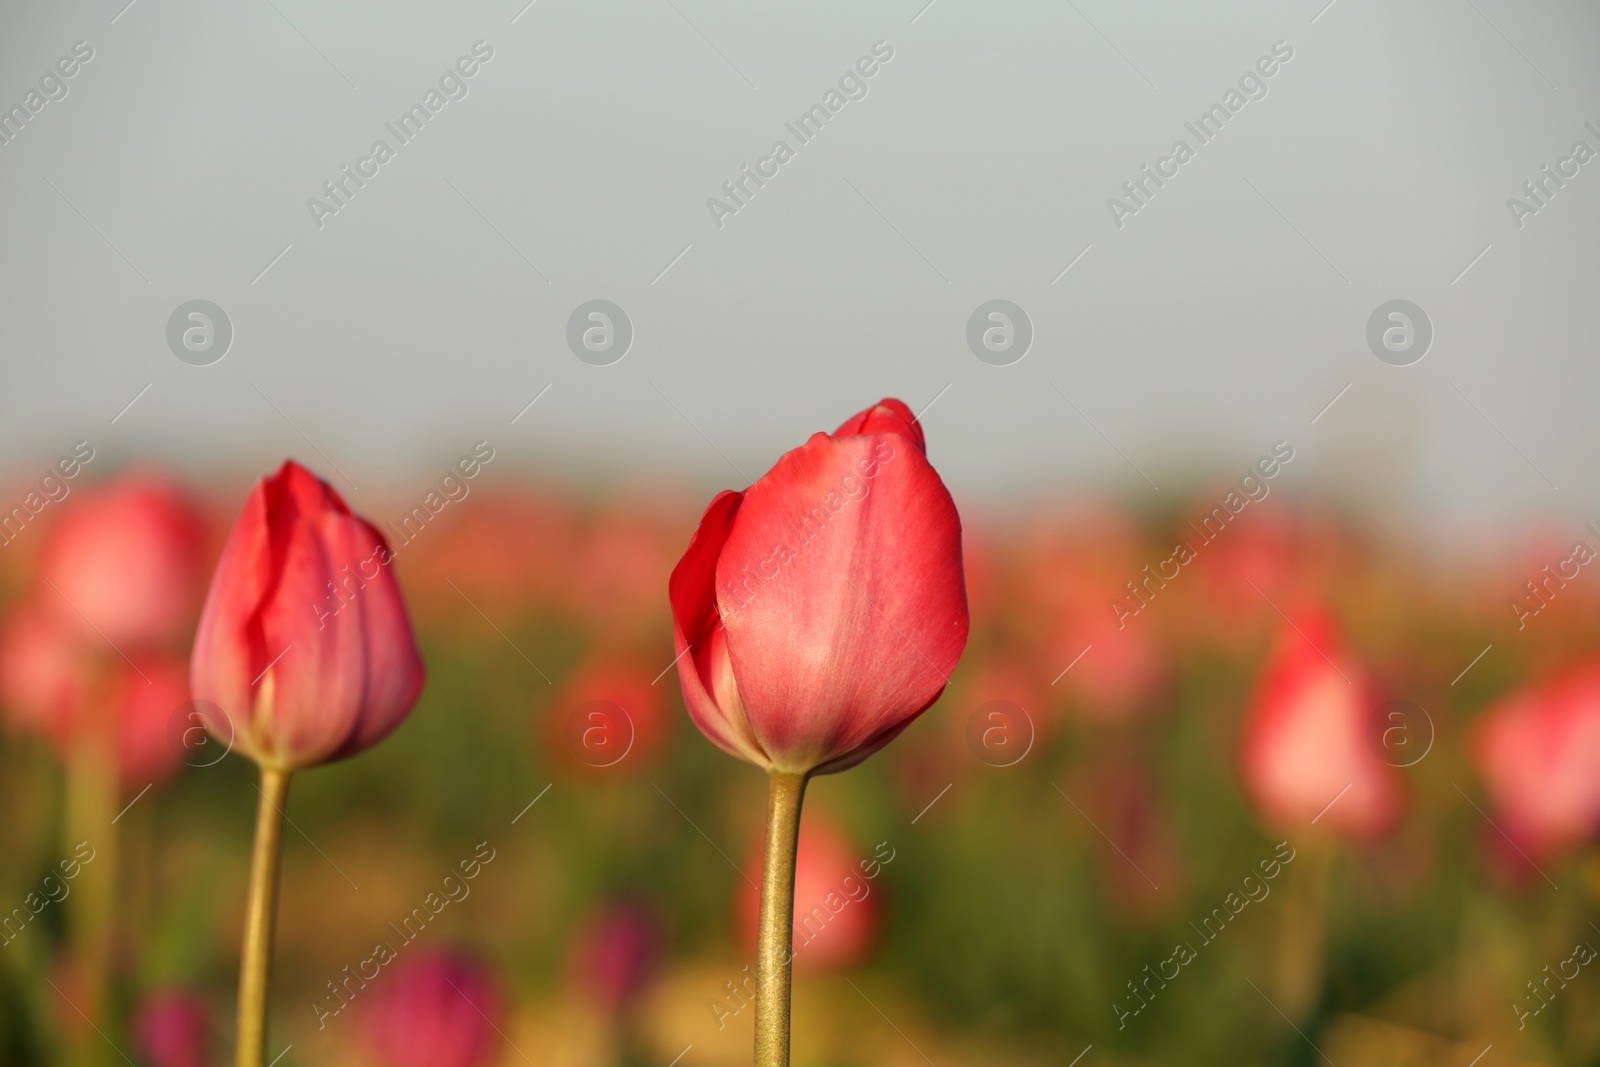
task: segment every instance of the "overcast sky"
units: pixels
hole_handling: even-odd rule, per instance
[[[203,469],[256,470],[292,452],[339,483],[408,484],[485,439],[535,475],[739,485],[814,431],[889,393],[926,412],[931,455],[961,499],[1024,500],[1047,489],[1178,492],[1197,474],[1229,475],[1287,439],[1297,485],[1450,526],[1600,516],[1600,360],[1596,359],[1600,162],[1579,163],[1575,142],[1600,151],[1599,10],[1592,4],[1471,0],[1185,3],[724,3],[705,0],[435,4],[99,0],[75,5],[7,5],[0,38],[0,106],[19,105],[0,150],[0,298],[6,388],[0,392],[0,449],[22,471],[88,437],[116,460],[155,455]],[[1400,298],[1422,309],[1435,335],[1420,362],[1392,366],[1368,346],[1368,318]],[[625,357],[571,351],[568,319],[597,298],[622,308],[634,334]],[[973,353],[967,320],[991,299],[1020,307],[1034,334],[1027,355]],[[203,331],[185,362],[168,342],[168,319],[194,299],[220,307],[234,334],[225,356],[208,366]],[[747,166],[770,175],[740,203],[721,190]],[[1573,173],[1535,202],[1522,190],[1546,165]],[[1146,166],[1169,175],[1137,202],[1122,191]],[[1189,126],[1219,103],[1227,123],[1204,143]],[[368,175],[334,201],[322,188],[347,168]],[[820,134],[795,124],[816,104],[827,117]],[[420,133],[397,125],[418,104]]]

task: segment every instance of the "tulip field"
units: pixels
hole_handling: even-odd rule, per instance
[[[1294,450],[1272,452],[1246,475],[1141,498],[1062,490],[1004,510],[953,497],[938,476],[939,443],[902,403],[887,399],[787,452],[747,488],[717,496],[686,486],[575,488],[469,453],[414,524],[414,492],[336,492],[313,457],[228,479],[101,462],[56,478],[0,553],[0,1063],[195,1067],[221,1063],[371,1067],[710,1067],[756,1063],[851,1065],[1595,1064],[1600,1053],[1600,596],[1571,533],[1541,529],[1444,552],[1294,490],[1264,491]],[[39,495],[28,473],[7,497]]]

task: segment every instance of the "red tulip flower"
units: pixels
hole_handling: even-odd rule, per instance
[[[193,697],[221,708],[225,722],[206,722],[212,733],[264,767],[291,770],[347,757],[375,744],[402,722],[424,684],[423,664],[392,568],[392,553],[384,537],[366,520],[351,513],[336,491],[301,466],[290,460],[254,487],[225,544],[200,619],[190,665]]]
[[[143,1002],[136,1011],[132,1027],[142,1060],[152,1067],[206,1067],[212,1060],[210,1052],[213,1030],[210,1005],[196,993],[181,991],[168,991],[153,996]]]
[[[810,776],[848,769],[887,744],[939,697],[965,646],[969,624],[962,565],[960,521],[950,494],[926,459],[923,429],[904,403],[888,398],[848,419],[832,434],[816,433],[743,492],[725,491],[714,498],[669,582],[680,682],[689,714],[701,732],[724,750],[769,771],[769,809],[760,921],[755,1029],[757,1066],[788,1065],[789,965],[796,842],[805,783]]]
[[[52,528],[41,555],[39,575],[55,590],[41,589],[40,600],[76,625],[88,624],[115,647],[163,643],[179,636],[189,623],[202,576],[202,521],[186,493],[154,474],[136,473],[82,491],[81,498],[65,505],[61,520]]]
[[[968,619],[962,569],[960,521],[949,493],[925,457],[923,430],[902,401],[887,399],[781,457],[771,470],[743,492],[724,491],[712,501],[669,584],[677,652],[686,653],[678,672],[689,714],[703,734],[731,754],[771,770],[803,774],[836,772],[854,765],[889,742],[940,695],[966,643]]]
[[[1551,855],[1592,838],[1600,827],[1600,663],[1588,663],[1525,687],[1503,698],[1477,723],[1471,752],[1484,780],[1498,817],[1497,824],[1519,849],[1536,857]]]
[[[1392,827],[1404,805],[1396,770],[1379,758],[1369,742],[1369,724],[1380,706],[1375,687],[1361,667],[1347,655],[1330,620],[1307,612],[1281,633],[1278,645],[1260,679],[1247,715],[1240,747],[1240,772],[1246,793],[1267,821],[1292,830],[1309,826],[1315,819],[1318,827],[1346,837],[1372,837]]]
[[[398,963],[396,973],[370,995],[364,1018],[368,1046],[376,1053],[376,1061],[387,1067],[483,1067],[491,1061],[498,1037],[496,1029],[503,1010],[495,979],[486,967],[458,951],[437,951]]]
[[[353,755],[382,739],[406,716],[421,691],[425,671],[392,568],[392,551],[374,526],[352,513],[332,488],[290,460],[254,487],[226,542],[202,612],[191,660],[191,684],[198,711],[212,735],[253,759],[262,769],[241,963],[237,1057],[238,1067],[254,1067],[264,1061],[266,989],[276,905],[283,813],[291,771]]]

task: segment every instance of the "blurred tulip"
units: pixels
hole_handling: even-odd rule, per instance
[[[666,727],[663,714],[663,685],[652,685],[652,678],[660,674],[660,665],[653,667],[629,656],[601,653],[580,664],[563,684],[560,698],[554,703],[558,713],[553,725],[563,733],[566,751],[590,767],[631,769],[647,764],[659,749]]]
[[[866,872],[881,873],[881,865],[872,856],[858,849],[845,833],[829,821],[812,814],[801,828],[795,870],[792,945],[795,967],[814,970],[836,969],[860,963],[874,947],[881,924],[881,885]],[[736,887],[739,929],[749,944],[755,943],[760,900],[757,888],[742,879]],[[753,867],[760,866],[763,842],[758,842],[749,859]]]
[[[960,520],[947,490],[925,458],[922,429],[903,402],[886,399],[846,421],[833,435],[816,433],[743,492],[724,491],[713,500],[669,582],[676,648],[681,657],[678,674],[690,716],[705,735],[729,753],[765,768],[792,774],[836,772],[857,764],[891,740],[939,697],[966,643],[968,620],[962,569]]]
[[[105,671],[96,683],[97,655],[74,627],[26,602],[10,614],[0,632],[0,701],[15,728],[44,735],[64,763],[68,763],[93,710],[101,710],[114,725],[120,784],[139,787],[166,779],[177,768],[179,755],[165,734],[171,717],[188,699],[188,677],[182,662],[144,654],[132,662],[113,657],[99,657]]]
[[[178,660],[145,658],[136,665],[123,664],[114,671],[111,687],[111,703],[119,725],[119,777],[124,788],[139,789],[150,783],[159,783],[169,777],[178,767],[182,750],[169,735],[169,727],[176,712],[188,702],[189,683],[187,666]]]
[[[649,909],[639,903],[619,903],[604,909],[590,919],[574,942],[572,968],[576,976],[608,1013],[614,1015],[630,1005],[648,985],[654,975],[660,950],[660,935],[655,917]]]
[[[46,611],[27,599],[9,612],[0,628],[0,701],[7,721],[18,730],[43,733],[62,745],[70,738],[71,725],[81,714],[89,693],[92,656],[79,631],[54,613]]]
[[[337,492],[298,464],[290,461],[255,486],[226,541],[199,623],[191,663],[192,695],[221,709],[229,722],[216,722],[205,712],[208,729],[262,766],[289,771],[346,757],[375,744],[400,724],[416,700],[424,682],[424,667],[391,565],[392,553],[383,536],[367,521],[351,513]]]
[[[1131,620],[1120,629],[1108,615],[1092,614],[1077,613],[1053,629],[1045,646],[1045,662],[1040,670],[1067,671],[1057,674],[1060,689],[1076,698],[1082,711],[1091,718],[1119,720],[1153,704],[1168,674],[1154,619]]]
[[[1239,769],[1245,791],[1265,820],[1282,828],[1301,829],[1316,819],[1320,829],[1352,838],[1372,837],[1389,829],[1402,813],[1403,797],[1394,768],[1381,760],[1371,746],[1368,727],[1379,705],[1375,688],[1363,669],[1345,653],[1332,621],[1309,611],[1283,632],[1258,684],[1245,718],[1239,753]]]
[[[463,952],[438,949],[397,963],[395,973],[371,993],[363,1014],[367,1044],[382,1067],[483,1067],[492,1060],[503,1009],[496,981],[488,968]]]
[[[172,990],[152,996],[138,1006],[132,1022],[132,1028],[142,1061],[150,1067],[206,1067],[211,1061],[210,1050],[213,1038],[213,1026],[210,1006],[198,993],[180,990]]]
[[[1495,809],[1498,827],[1510,838],[1515,848],[1536,858],[1556,854],[1592,838],[1600,828],[1600,662],[1589,662],[1525,686],[1498,701],[1475,726],[1471,751]]]
[[[42,602],[74,625],[88,625],[115,646],[165,643],[181,635],[190,620],[202,575],[203,523],[193,503],[175,485],[153,474],[135,472],[84,490],[63,506],[61,519],[51,528],[41,557],[39,575],[55,592],[41,591]]]

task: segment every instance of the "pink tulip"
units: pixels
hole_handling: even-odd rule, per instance
[[[205,713],[208,730],[266,768],[291,770],[344,758],[375,744],[395,728],[410,710],[423,686],[424,668],[392,568],[390,547],[374,526],[351,512],[334,489],[291,460],[254,487],[225,544],[201,616],[190,664],[193,697],[221,708],[227,722]]]
[[[804,822],[799,837],[795,874],[792,940],[793,966],[808,970],[838,969],[861,962],[875,946],[881,922],[882,858],[894,856],[891,850],[876,858],[872,852],[858,848],[840,828],[815,814]],[[755,940],[760,899],[758,889],[741,879],[737,888],[740,932],[751,945]],[[748,861],[752,870],[760,867],[763,843],[758,841]]]
[[[1519,849],[1535,858],[1558,853],[1593,837],[1600,828],[1600,663],[1590,662],[1517,690],[1492,706],[1476,726],[1471,750],[1494,806],[1497,824]]]
[[[960,521],[949,493],[925,457],[922,428],[902,401],[887,399],[847,420],[833,435],[816,433],[743,492],[725,491],[713,499],[669,583],[681,685],[689,715],[706,736],[729,753],[769,770],[793,774],[830,773],[855,765],[893,739],[940,695],[967,641],[968,615],[962,569]]]
[[[42,550],[39,575],[46,583],[39,592],[42,603],[75,625],[85,626],[117,647],[165,643],[179,636],[189,622],[202,575],[202,523],[194,506],[179,488],[153,474],[134,473],[83,491],[68,502]]]
[[[591,919],[575,941],[572,967],[584,985],[608,1012],[615,1014],[634,1002],[653,977],[660,950],[660,933],[654,916],[648,908],[636,903],[621,903],[605,909]]]
[[[363,1017],[369,1046],[382,1067],[482,1067],[491,1060],[499,1038],[496,1030],[502,1015],[501,999],[493,976],[487,968],[465,954],[454,951],[434,951],[398,962],[396,971],[372,992]]]
[[[1259,682],[1246,717],[1240,746],[1239,769],[1246,792],[1266,821],[1286,829],[1306,828],[1316,819],[1317,828],[1351,837],[1372,837],[1390,828],[1401,813],[1403,800],[1395,769],[1381,760],[1371,746],[1369,731],[1372,716],[1381,706],[1374,686],[1360,666],[1344,651],[1331,620],[1305,612],[1280,634],[1279,642]]]
[[[123,787],[138,790],[148,784],[162,782],[178,769],[183,748],[171,735],[172,720],[188,702],[189,680],[185,665],[174,659],[145,658],[137,661],[138,667],[123,663],[115,670],[111,685],[111,705],[118,719],[119,776]]]
[[[143,1062],[152,1067],[204,1067],[211,1062],[210,1051],[213,1033],[212,1016],[209,1004],[196,993],[184,991],[168,991],[146,999],[136,1011],[132,1028]]]
[[[101,711],[114,726],[120,784],[138,789],[171,776],[180,758],[167,735],[170,719],[188,699],[188,677],[182,665],[167,657],[141,654],[131,663],[109,652],[99,655],[97,638],[87,638],[71,624],[27,601],[12,612],[0,629],[0,701],[15,728],[44,735],[65,763],[95,714]]]
[[[0,628],[0,703],[9,722],[19,730],[46,734],[58,743],[65,743],[88,698],[93,657],[78,628],[27,599],[9,612]]]

